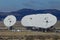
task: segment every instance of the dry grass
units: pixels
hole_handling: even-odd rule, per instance
[[[26,38],[25,36],[33,36],[35,40],[37,40],[36,37],[39,38],[40,36],[46,39],[45,40],[53,40],[54,39],[55,40],[56,37],[57,39],[59,38],[59,40],[60,40],[60,33],[50,32],[48,34],[47,32],[38,32],[36,31],[34,32],[34,31],[24,31],[24,32],[12,32],[12,31],[4,31],[2,32],[0,31],[0,35],[4,39],[4,36],[5,38],[7,37],[8,39],[10,36],[14,38],[13,36],[16,36],[19,37],[19,38],[22,37],[22,36]],[[15,29],[24,29],[24,27],[21,25],[20,21],[17,21],[16,24],[13,26]],[[0,21],[0,29],[8,29],[5,26],[2,21]],[[54,25],[55,28],[60,29],[60,21],[59,21]],[[5,37],[5,36],[7,36]],[[35,37],[35,36],[37,36]],[[39,36],[39,37],[38,36]],[[25,40],[25,39],[24,40]]]

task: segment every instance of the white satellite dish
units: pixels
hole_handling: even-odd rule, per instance
[[[4,21],[4,25],[9,28],[9,27],[13,26],[16,22],[16,17],[13,15],[9,15],[2,21]]]
[[[51,14],[35,14],[31,15],[28,15],[23,17],[21,21],[21,24],[26,27],[30,27],[43,28],[48,28],[56,24],[57,20],[56,16],[55,16]]]

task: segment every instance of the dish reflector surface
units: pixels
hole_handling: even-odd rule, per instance
[[[13,15],[9,15],[4,19],[4,23],[6,27],[10,27],[14,25],[16,22],[16,17]]]
[[[21,24],[26,27],[37,27],[44,28],[48,28],[56,24],[57,20],[57,19],[54,15],[50,14],[35,14],[31,15],[28,15],[23,17],[21,21]]]

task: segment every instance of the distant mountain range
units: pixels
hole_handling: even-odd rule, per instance
[[[0,18],[1,22],[7,15],[15,15],[18,21],[22,19],[23,16],[31,14],[39,14],[50,13],[56,16],[59,21],[60,19],[60,10],[54,9],[49,9],[39,10],[27,9],[21,9],[21,10],[10,12],[0,12]]]

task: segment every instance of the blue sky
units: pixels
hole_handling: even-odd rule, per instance
[[[4,12],[9,11],[14,11],[25,8],[36,9],[59,9],[60,11],[60,0],[0,0],[0,11],[6,11]]]

